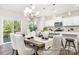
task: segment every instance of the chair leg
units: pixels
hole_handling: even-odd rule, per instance
[[[16,51],[16,55],[19,55],[17,49]]]
[[[74,42],[73,43],[76,53],[77,55],[77,50]]]
[[[67,42],[66,40],[65,47],[66,49],[67,43]]]
[[[12,50],[12,55],[17,54],[15,55],[19,55],[17,50],[13,49]]]
[[[13,48],[12,51],[12,55],[13,55],[15,50]]]
[[[70,49],[69,51],[70,47],[70,43],[69,41],[68,51],[68,55],[70,53]]]
[[[62,40],[61,39],[61,44],[64,49],[65,49],[65,47]]]

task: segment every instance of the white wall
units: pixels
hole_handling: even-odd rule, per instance
[[[22,19],[21,22],[21,33],[26,34],[29,32],[28,26],[29,24],[28,25],[29,21],[29,18],[25,17],[27,18]]]
[[[1,17],[0,22],[0,46],[3,42],[3,19]]]
[[[37,26],[38,31],[43,30],[43,28],[45,25],[45,18],[43,17],[41,17],[38,19]]]
[[[5,17],[9,19],[12,19],[12,17],[15,19],[21,17],[22,15],[13,11],[5,9],[0,9],[0,17]]]
[[[46,27],[50,26],[54,26],[54,20],[47,20],[46,22],[45,20],[45,25]]]

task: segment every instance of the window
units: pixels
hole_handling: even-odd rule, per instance
[[[4,19],[4,25],[3,29],[4,27],[3,37],[4,41],[3,39],[4,43],[6,42],[10,42],[10,33],[12,32],[12,28],[13,24],[11,20]]]
[[[20,32],[21,27],[20,26],[20,21],[16,20],[14,20],[14,32]]]
[[[16,20],[13,21],[13,20],[4,19],[4,23],[3,21],[4,26],[3,29],[4,27],[3,35],[3,39],[4,43],[9,42],[10,42],[10,33],[13,32],[20,32],[21,27],[20,26],[20,21]]]

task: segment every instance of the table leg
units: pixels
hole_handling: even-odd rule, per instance
[[[35,54],[36,55],[38,55],[38,49],[40,48],[36,47],[35,51],[36,49]]]

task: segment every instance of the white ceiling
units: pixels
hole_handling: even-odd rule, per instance
[[[36,11],[40,11],[40,16],[44,15],[42,16],[48,16],[53,15],[51,16],[56,15],[61,15],[67,12],[72,11],[72,12],[77,11],[79,10],[79,6],[77,4],[77,6],[74,4],[55,4],[57,5],[49,4],[34,4],[34,6],[36,6],[35,12]],[[23,15],[24,13],[24,9],[27,7],[31,7],[30,3],[29,5],[27,4],[1,4],[0,6],[0,10],[2,8],[3,9],[11,11],[16,12]]]

